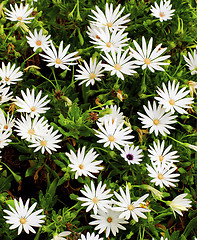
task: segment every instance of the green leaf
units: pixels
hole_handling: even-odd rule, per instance
[[[63,169],[67,167],[65,164],[60,161],[56,159],[52,160],[59,166],[62,168],[60,169]]]
[[[9,205],[15,209],[15,205],[14,200],[6,200],[6,204]]]
[[[176,231],[172,233],[170,240],[177,240],[179,238],[180,232],[178,231]]]
[[[79,201],[77,199],[78,197],[79,196],[73,193],[71,194],[70,195],[70,199],[72,200],[74,200]]]
[[[25,177],[28,177],[32,175],[38,168],[37,164],[36,166],[33,166],[27,169],[25,175]]]
[[[196,217],[192,219],[186,227],[182,235],[181,234],[181,238],[184,234],[185,239],[188,239],[189,236],[192,231],[197,228],[197,217]]]
[[[81,46],[83,46],[84,42],[84,40],[79,28],[77,28],[78,32],[78,36],[80,41]]]
[[[186,173],[186,170],[185,169],[181,167],[182,168],[178,168],[178,170],[181,174]]]
[[[13,176],[11,175],[9,176],[5,178],[6,177],[1,177],[0,180],[0,192],[2,192],[8,190],[11,186],[11,181],[13,180]]]
[[[58,179],[53,179],[55,180],[51,183],[49,188],[47,192],[53,197],[55,194],[57,186]]]

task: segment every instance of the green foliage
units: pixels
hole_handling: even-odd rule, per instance
[[[52,211],[54,205],[56,204],[58,197],[59,196],[55,195],[57,186],[58,179],[54,179],[52,183],[50,181],[49,176],[47,179],[47,187],[45,196],[41,190],[40,189],[39,196],[40,206],[47,211]]]
[[[136,69],[137,73],[130,76],[126,75],[124,81],[106,71],[101,81],[97,81],[93,86],[79,85],[79,81],[74,79],[77,72],[78,66],[69,66],[69,71],[53,67],[49,68],[38,53],[45,53],[40,49],[34,53],[27,42],[28,31],[43,30],[44,35],[50,35],[56,49],[63,40],[64,47],[70,44],[69,53],[78,51],[77,55],[82,57],[77,62],[82,66],[84,59],[88,64],[90,57],[101,61],[103,53],[94,47],[87,33],[87,27],[91,19],[92,11],[96,5],[104,12],[105,0],[75,0],[71,1],[63,0],[39,0],[33,3],[34,11],[31,16],[35,16],[31,23],[19,26],[13,21],[6,19],[5,8],[10,9],[10,4],[20,4],[20,0],[14,1],[5,0],[0,3],[0,62],[15,64],[23,73],[23,80],[10,87],[14,97],[21,96],[21,90],[35,88],[36,95],[42,89],[42,97],[48,95],[50,109],[43,115],[53,129],[62,133],[60,146],[49,154],[46,150],[44,154],[39,151],[35,152],[35,148],[29,147],[29,142],[20,138],[14,130],[10,138],[12,142],[1,151],[2,158],[0,174],[0,239],[11,240],[18,239],[17,231],[9,229],[9,225],[5,222],[3,210],[10,205],[14,207],[14,198],[32,198],[38,202],[38,207],[43,209],[46,216],[45,222],[32,239],[52,239],[54,233],[59,233],[63,231],[71,231],[70,239],[80,239],[81,233],[88,231],[93,232],[93,227],[88,224],[92,219],[89,214],[77,199],[81,194],[80,190],[92,180],[97,184],[101,181],[107,185],[110,190],[119,192],[120,185],[124,190],[127,184],[130,189],[132,201],[136,201],[142,195],[150,193],[143,207],[151,209],[151,213],[146,213],[147,219],[139,218],[139,223],[129,218],[129,224],[125,225],[126,231],[121,230],[115,238],[110,234],[110,240],[138,240],[159,239],[164,236],[170,240],[189,240],[196,236],[197,220],[196,200],[197,172],[197,153],[186,144],[197,145],[197,112],[196,97],[188,114],[179,115],[170,135],[162,136],[156,136],[147,132],[142,126],[139,120],[138,112],[144,113],[143,105],[147,106],[148,101],[152,102],[155,96],[157,87],[162,88],[162,83],[175,80],[180,86],[189,89],[189,81],[196,81],[196,74],[192,75],[189,71],[183,56],[189,52],[193,53],[197,43],[197,4],[195,0],[181,0],[171,1],[175,11],[171,20],[161,22],[152,15],[150,10],[155,0],[106,1],[115,7],[121,2],[120,9],[125,8],[121,16],[129,14],[130,21],[126,30],[130,39],[128,43],[130,47],[135,48],[133,40],[137,41],[141,46],[143,35],[147,41],[153,36],[153,48],[162,42],[162,48],[167,47],[166,54],[170,54],[170,65],[164,66],[165,72]],[[94,129],[98,129],[96,123],[97,119],[111,113],[110,109],[105,109],[107,105],[117,105],[126,117],[124,126],[132,127],[133,143],[143,150],[143,159],[141,164],[128,164],[122,157],[118,149],[105,148],[95,135]],[[176,187],[162,188],[155,186],[148,174],[146,165],[151,163],[148,150],[154,141],[165,140],[166,146],[172,145],[172,151],[178,151],[179,160],[176,164],[179,182],[175,183]],[[75,171],[71,171],[69,158],[64,154],[71,150],[75,153],[84,146],[88,149],[94,148],[99,155],[103,169],[99,174],[95,174],[96,180],[82,176],[75,180]],[[165,204],[183,192],[188,193],[187,197],[192,200],[192,209],[183,213],[183,218],[177,215],[175,219],[171,208]],[[5,114],[13,112],[15,118],[20,118],[20,114],[15,107],[9,103],[2,103],[0,107]],[[161,199],[153,194],[148,186],[155,187],[162,195]],[[27,188],[31,188],[32,184],[36,188],[30,197]],[[31,4],[31,0],[25,0],[26,4]],[[104,232],[102,236],[106,240]]]

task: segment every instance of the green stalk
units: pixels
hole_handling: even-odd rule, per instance
[[[52,84],[55,89],[56,89],[56,87],[52,81],[41,74],[40,75],[40,76],[48,81]]]
[[[144,71],[144,74],[142,79],[142,83],[141,87],[140,94],[145,93],[147,88],[146,85],[146,77],[147,67]]]
[[[21,180],[21,176],[20,176],[16,174],[3,162],[0,163],[2,164],[7,167],[7,168],[12,174],[15,180],[18,182]]]
[[[54,68],[51,68],[52,70],[53,75],[55,80],[57,89],[61,89],[59,87],[58,81],[57,83],[57,79],[55,73]]]

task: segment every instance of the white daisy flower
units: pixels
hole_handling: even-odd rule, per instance
[[[164,186],[169,187],[176,187],[176,185],[172,182],[179,182],[179,180],[175,178],[181,175],[178,173],[174,173],[177,169],[177,167],[176,166],[172,166],[172,167],[167,169],[162,166],[158,167],[157,167],[153,165],[154,168],[153,169],[150,165],[146,164],[147,166],[147,170],[149,173],[148,175],[152,178],[151,182],[155,183],[156,187],[157,186],[159,185],[162,189]]]
[[[100,61],[97,63],[96,57],[94,60],[91,58],[90,57],[90,61],[89,66],[85,60],[83,61],[85,66],[78,65],[80,69],[81,70],[76,70],[79,74],[80,75],[75,75],[75,79],[78,80],[83,80],[78,84],[80,85],[84,83],[86,83],[86,87],[90,84],[94,85],[95,83],[95,81],[101,81],[101,77],[105,75],[101,73],[103,72],[101,61]]]
[[[89,41],[92,43],[97,46],[95,46],[95,48],[99,48],[101,51],[110,52],[112,48],[117,52],[119,48],[121,48],[125,46],[128,46],[128,43],[125,43],[131,38],[126,38],[128,34],[129,33],[124,33],[124,29],[120,30],[119,31],[115,30],[111,33],[107,27],[103,30],[104,29],[95,30],[97,38],[91,38],[95,41]]]
[[[116,236],[117,233],[119,233],[119,229],[124,230],[126,230],[126,228],[120,224],[128,224],[128,221],[124,221],[126,220],[123,218],[119,218],[120,213],[111,209],[108,209],[108,212],[106,212],[99,210],[97,215],[91,215],[92,218],[97,219],[89,223],[91,225],[96,225],[95,230],[99,230],[99,234],[105,231],[106,233],[106,237],[108,237],[111,231],[114,236]]]
[[[63,140],[59,139],[62,135],[63,134],[57,134],[60,132],[57,130],[53,131],[53,126],[51,126],[47,131],[45,128],[41,130],[39,138],[31,139],[32,145],[27,146],[29,147],[33,147],[37,148],[33,151],[36,152],[40,150],[43,155],[46,150],[49,154],[52,154],[51,150],[53,151],[57,151],[57,148],[62,148],[56,144],[60,142]]]
[[[117,107],[117,105],[112,105],[108,106],[108,104],[105,108],[101,108],[104,110],[105,109],[110,109],[111,111],[111,113],[110,114],[106,114],[102,117],[98,118],[98,122],[102,123],[103,125],[104,123],[104,122],[108,120],[108,121],[111,120],[112,120],[112,123],[114,123],[115,119],[117,119],[116,122],[117,120],[117,125],[118,125],[124,122],[125,115],[124,117],[122,112],[120,112],[120,107]]]
[[[81,238],[77,240],[103,240],[103,238],[100,238],[98,234],[96,236],[95,233],[89,234],[91,233],[87,232],[86,236],[82,234],[81,234],[80,238],[81,236]]]
[[[89,15],[91,18],[95,20],[96,21],[90,21],[91,23],[100,28],[101,28],[104,26],[108,27],[111,31],[116,30],[124,29],[127,27],[123,25],[131,20],[127,17],[131,16],[128,14],[122,17],[120,17],[123,12],[125,8],[124,6],[119,12],[121,4],[119,4],[115,10],[113,10],[113,6],[112,2],[109,7],[108,3],[106,3],[105,7],[105,14],[100,10],[98,6],[96,6],[96,12],[95,10],[91,10],[94,15],[94,16]]]
[[[163,82],[162,86],[163,84],[163,90],[162,90],[158,87],[157,93],[159,94],[159,97],[155,97],[155,99],[160,103],[158,104],[162,105],[166,112],[171,111],[171,113],[174,113],[176,111],[181,114],[187,114],[187,110],[186,112],[183,108],[190,108],[192,107],[188,105],[193,103],[193,98],[186,98],[186,95],[188,95],[190,91],[191,90],[183,91],[187,88],[185,87],[184,87],[179,91],[178,92],[179,85],[179,81],[176,86],[175,84],[175,80],[171,83],[172,82],[168,81],[168,90]]]
[[[112,201],[108,199],[114,195],[108,193],[112,190],[111,189],[105,190],[106,186],[106,184],[102,185],[102,181],[101,183],[100,181],[96,189],[93,181],[91,181],[91,189],[88,185],[84,185],[85,191],[84,190],[80,190],[81,192],[85,197],[78,197],[77,199],[80,201],[85,202],[80,205],[85,206],[87,207],[86,212],[91,211],[89,210],[93,209],[95,215],[97,214],[98,210],[103,210],[101,211],[107,212],[110,207],[111,202]]]
[[[190,94],[193,99],[194,94],[196,94],[197,96],[197,90],[196,92],[197,86],[197,82],[193,81],[188,81],[187,83],[189,86]]]
[[[35,92],[33,88],[31,94],[30,91],[27,87],[26,91],[26,95],[23,90],[21,90],[21,94],[22,94],[24,100],[23,100],[17,96],[16,95],[15,104],[21,109],[17,109],[18,112],[22,112],[29,113],[32,118],[35,116],[38,116],[43,113],[46,113],[47,110],[51,108],[49,107],[43,107],[51,101],[49,100],[45,101],[48,96],[49,95],[47,95],[42,98],[41,97],[42,92],[40,89],[40,91],[36,97],[35,99]]]
[[[70,153],[65,153],[66,155],[69,159],[71,163],[69,166],[71,169],[71,171],[75,171],[75,179],[79,178],[78,177],[83,175],[87,177],[88,176],[93,178],[97,178],[91,173],[100,173],[98,172],[104,168],[100,166],[99,165],[103,162],[102,160],[94,161],[99,155],[94,150],[94,148],[90,149],[86,155],[85,154],[85,146],[81,149],[83,150],[78,149],[77,154],[77,155],[71,150],[70,149]]]
[[[139,165],[142,160],[143,154],[140,153],[142,153],[142,149],[139,149],[139,146],[136,146],[136,148],[133,144],[132,146],[126,145],[124,148],[124,149],[125,150],[121,149],[121,155],[124,159],[129,165],[132,164],[137,164]]]
[[[15,130],[17,133],[17,135],[26,140],[30,142],[35,139],[38,138],[42,137],[41,134],[44,128],[46,132],[49,126],[48,124],[48,120],[44,120],[44,115],[41,119],[37,116],[33,119],[28,115],[26,113],[26,117],[21,116],[21,121],[20,119],[16,119],[15,124]]]
[[[9,138],[11,136],[12,132],[10,131],[3,131],[1,128],[0,133],[0,148],[3,148],[8,145],[11,141]]]
[[[160,132],[164,137],[166,132],[166,134],[170,134],[169,130],[167,129],[173,129],[175,128],[170,125],[177,122],[174,120],[177,116],[176,115],[172,115],[171,112],[167,113],[165,113],[165,109],[161,107],[161,105],[160,104],[157,108],[155,101],[153,103],[153,108],[151,105],[149,101],[148,102],[148,109],[145,105],[143,106],[145,111],[148,116],[145,115],[139,112],[138,113],[139,116],[140,114],[139,121],[140,119],[143,125],[144,123],[143,128],[150,128],[149,132],[152,133],[154,130],[156,137]]]
[[[187,193],[182,193],[184,194],[181,194],[176,197],[171,201],[168,202],[168,204],[171,208],[173,212],[175,217],[176,217],[176,216],[175,212],[182,216],[183,216],[183,213],[180,211],[188,211],[187,207],[188,208],[192,206],[193,205],[189,204],[193,202],[189,199],[184,197],[188,196],[187,195]]]
[[[165,149],[164,150],[165,142],[166,141],[162,141],[160,145],[160,141],[158,139],[158,142],[153,142],[153,147],[151,146],[149,147],[148,152],[151,154],[147,155],[150,157],[152,164],[157,166],[160,167],[167,168],[167,169],[172,166],[173,166],[174,162],[178,162],[177,158],[179,158],[179,155],[175,155],[177,154],[177,151],[174,151],[170,152],[172,145],[170,145]]]
[[[106,119],[104,122],[104,126],[102,123],[96,122],[98,126],[100,131],[93,129],[97,132],[96,133],[95,135],[101,139],[96,142],[100,143],[104,143],[104,147],[110,146],[110,148],[112,151],[114,147],[120,150],[121,149],[120,146],[124,146],[133,142],[127,140],[134,138],[132,135],[128,135],[133,131],[128,127],[124,128],[125,129],[122,128],[124,123],[119,123],[121,124],[117,125],[117,119],[114,120],[114,122],[112,122],[112,119]]]
[[[10,88],[11,87],[5,87],[5,84],[4,84],[0,86],[0,105],[9,101],[10,100],[12,100],[12,93],[14,92],[9,92]]]
[[[28,17],[33,11],[34,9],[32,8],[28,10],[29,6],[29,4],[26,4],[24,7],[22,3],[21,2],[19,8],[18,6],[15,2],[15,10],[11,4],[10,3],[10,7],[12,11],[11,11],[6,8],[5,7],[6,12],[4,13],[9,17],[5,17],[8,19],[12,21],[16,21],[25,23],[29,23],[32,21],[28,21],[34,19],[34,17]]]
[[[149,195],[150,194],[146,194],[138,199],[137,201],[131,202],[131,199],[128,184],[126,187],[126,194],[120,186],[120,191],[121,195],[116,192],[114,192],[115,195],[119,202],[114,200],[113,199],[113,203],[117,205],[117,207],[113,207],[113,210],[121,212],[121,213],[119,216],[119,218],[124,218],[127,220],[132,216],[133,219],[137,222],[138,222],[138,217],[141,217],[145,219],[147,218],[146,215],[143,214],[143,212],[148,212],[152,211],[146,208],[140,206],[142,206],[146,203],[144,201]]]
[[[152,13],[150,14],[156,17],[157,18],[159,18],[160,22],[166,21],[173,18],[170,17],[174,15],[173,12],[176,10],[172,9],[171,10],[172,6],[170,3],[170,0],[161,0],[160,2],[160,6],[156,3],[158,2],[154,2],[155,6],[155,7],[151,5],[151,9],[150,9]]]
[[[112,75],[116,74],[119,79],[120,77],[123,81],[124,79],[124,75],[122,74],[130,75],[134,75],[132,74],[137,72],[132,69],[134,69],[138,67],[134,65],[133,64],[134,61],[130,61],[132,57],[131,55],[127,56],[129,49],[128,49],[122,53],[122,50],[119,48],[116,53],[114,49],[111,49],[111,56],[109,53],[105,52],[106,57],[102,55],[101,55],[103,58],[107,63],[108,64],[102,64],[106,71],[111,71],[111,75]]]
[[[142,40],[142,49],[139,45],[135,40],[133,42],[135,46],[137,51],[133,50],[135,49],[130,48],[131,53],[132,51],[132,56],[137,60],[133,61],[133,64],[142,65],[142,69],[144,70],[147,66],[153,73],[156,70],[161,71],[165,71],[160,65],[168,65],[171,63],[162,62],[170,57],[170,55],[161,56],[166,50],[168,48],[164,48],[160,49],[162,44],[163,43],[159,44],[152,52],[153,39],[152,36],[148,44],[148,46],[146,45],[146,41],[143,35]]]
[[[149,185],[145,184],[140,186],[143,186],[143,189],[150,190],[152,194],[153,197],[161,200],[163,197],[163,193]]]
[[[3,210],[5,213],[9,215],[10,216],[2,216],[6,219],[6,223],[11,224],[10,229],[13,229],[18,228],[18,235],[22,232],[23,228],[28,235],[30,233],[28,232],[36,233],[36,231],[31,227],[41,227],[41,223],[42,223],[45,221],[41,219],[46,217],[44,216],[46,215],[39,215],[43,210],[44,209],[40,209],[34,212],[33,211],[35,208],[37,204],[36,202],[28,209],[30,199],[28,199],[24,205],[22,200],[23,199],[19,198],[19,204],[15,198],[14,201],[15,205],[15,209],[11,206],[9,204],[9,208],[11,209],[11,211],[7,210]]]
[[[193,57],[189,51],[188,54],[189,59],[188,57],[187,59],[187,57],[183,55],[184,59],[187,63],[186,67],[187,66],[188,66],[190,71],[191,71],[191,75],[197,74],[197,55],[196,48],[193,53]]]
[[[21,68],[19,67],[15,69],[16,64],[13,64],[11,68],[10,65],[10,61],[6,67],[3,61],[2,64],[2,68],[0,68],[0,79],[1,77],[0,83],[9,85],[12,84],[16,84],[17,82],[22,80],[21,76],[23,75],[23,72],[18,70]]]
[[[12,114],[10,118],[9,113],[8,111],[7,116],[7,118],[5,117],[3,112],[0,108],[0,129],[4,130],[5,131],[12,131],[12,127],[14,126],[15,119],[13,119],[13,115]]]
[[[41,29],[38,34],[36,28],[34,31],[34,35],[30,30],[29,33],[30,37],[28,36],[26,36],[26,37],[28,41],[27,41],[30,46],[31,48],[32,46],[34,53],[38,48],[42,48],[43,50],[47,48],[48,47],[49,47],[50,42],[49,38],[50,40],[51,35],[47,36],[43,35],[43,30]]]
[[[176,216],[175,212],[182,216],[183,216],[182,212],[180,211],[188,211],[187,207],[188,208],[192,206],[189,204],[193,202],[189,199],[185,198],[187,195],[187,193],[183,193],[185,194],[181,194],[176,197],[171,201],[168,204],[171,208],[173,212],[175,217],[176,217]]]
[[[67,238],[63,238],[71,234],[71,232],[69,231],[65,231],[58,234],[56,232],[51,240],[67,240]]]
[[[64,70],[66,70],[64,69],[71,70],[67,67],[70,65],[75,65],[78,63],[71,63],[74,61],[80,58],[80,56],[76,57],[74,56],[78,53],[77,51],[66,55],[70,46],[70,43],[64,50],[63,47],[63,41],[60,42],[58,53],[54,45],[51,40],[50,44],[52,48],[48,48],[44,49],[46,55],[40,53],[39,55],[42,56],[44,61],[49,62],[47,65],[48,67],[55,66],[55,68],[59,68],[59,67]]]

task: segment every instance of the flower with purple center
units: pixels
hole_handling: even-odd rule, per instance
[[[134,156],[131,154],[127,154],[126,157],[129,161],[133,160]]]
[[[142,150],[138,148],[140,147],[138,146],[135,147],[134,145],[131,146],[127,145],[124,147],[124,151],[122,148],[121,151],[121,155],[124,159],[124,160],[128,162],[129,166],[131,164],[137,164],[139,165],[142,160],[143,154],[141,154],[142,152]]]

